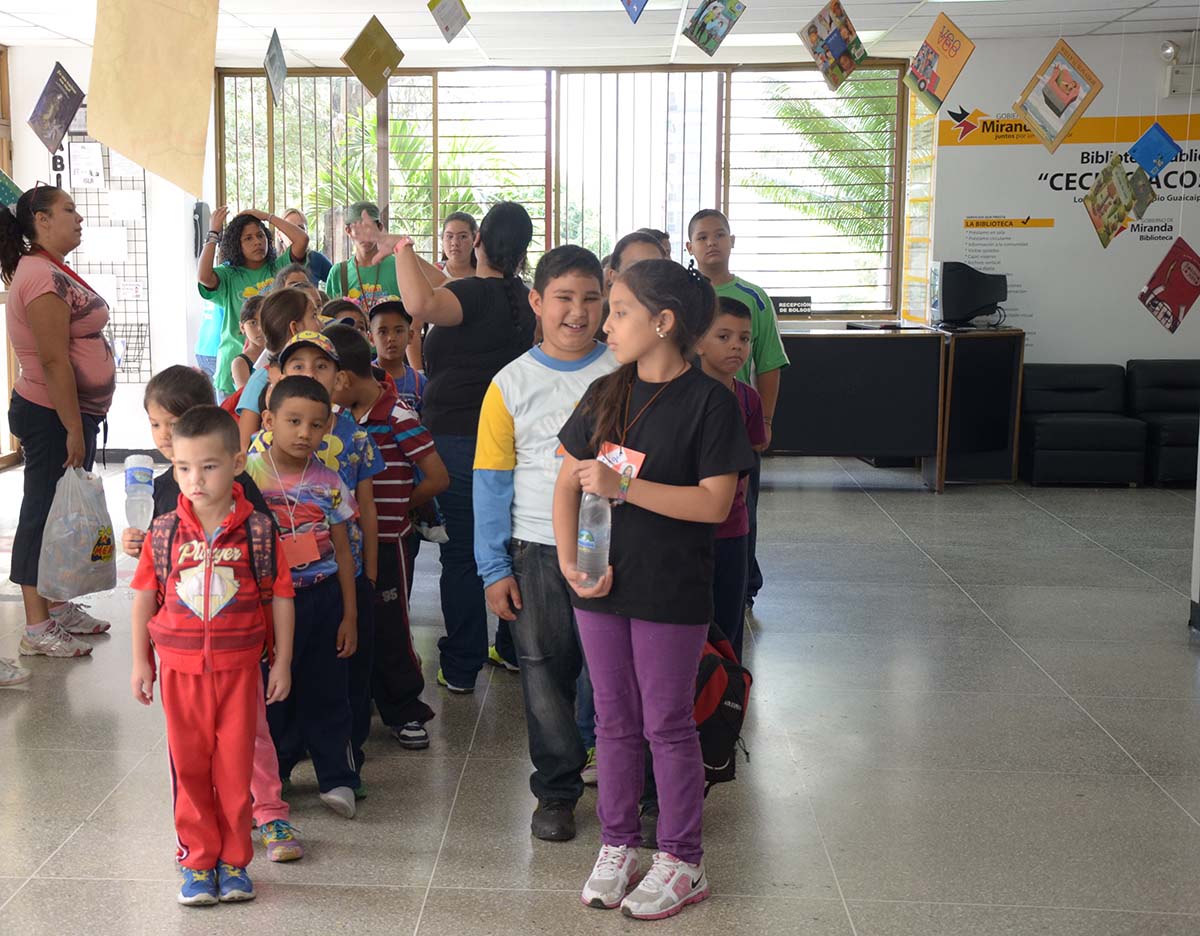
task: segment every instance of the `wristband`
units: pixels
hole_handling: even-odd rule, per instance
[[[210,230],[206,237],[206,243],[211,243],[215,244],[219,242],[221,238],[221,232]]]
[[[619,503],[626,503],[632,479],[632,474],[624,472],[620,476],[618,494],[618,499]]]

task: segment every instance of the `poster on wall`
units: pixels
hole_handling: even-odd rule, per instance
[[[713,56],[747,7],[739,0],[702,0],[682,34],[708,55]]]
[[[840,0],[832,0],[807,24],[799,32],[800,38],[818,66],[829,89],[835,91],[868,55]]]
[[[390,75],[399,65],[404,55],[378,18],[373,15],[340,59],[353,73],[373,97],[377,97],[385,91]]]
[[[940,13],[905,75],[903,82],[931,113],[937,113],[975,49],[975,45],[944,13]]]
[[[1180,236],[1174,242],[1148,282],[1139,293],[1138,300],[1169,333],[1175,333],[1195,302],[1200,296],[1200,258]]]
[[[71,141],[68,145],[70,172],[70,183],[72,190],[88,189],[97,190],[106,188],[102,148],[100,143],[81,141]]]
[[[56,63],[28,121],[29,126],[52,154],[57,151],[84,98],[84,92],[60,63]]]
[[[1054,153],[1103,87],[1102,82],[1066,42],[1059,39],[1028,83],[1014,107],[1018,115],[1024,118],[1030,130],[1037,136],[1050,152]]]

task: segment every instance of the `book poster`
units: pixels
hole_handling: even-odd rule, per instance
[[[377,97],[386,90],[389,77],[399,65],[404,55],[380,21],[376,16],[372,16],[353,42],[341,57],[341,61],[349,68],[372,96]]]
[[[708,55],[712,57],[747,7],[739,0],[702,0],[682,34]]]
[[[287,70],[286,60],[277,29],[273,30],[264,61],[264,67],[273,102],[276,107],[280,106],[283,100]]]
[[[23,192],[22,190],[9,175],[0,169],[0,203],[14,210],[16,204]]]
[[[1133,188],[1123,166],[1122,156],[1116,155],[1097,174],[1092,188],[1084,198],[1084,205],[1103,247],[1107,248],[1113,239],[1123,231],[1136,199]]]
[[[29,126],[52,154],[57,151],[84,99],[84,92],[60,63],[56,63],[28,121]]]
[[[1139,293],[1139,301],[1170,333],[1175,333],[1192,306],[1200,295],[1200,258],[1181,236],[1174,242],[1148,282]]]
[[[1132,211],[1134,219],[1141,220],[1144,216],[1146,211],[1153,202],[1157,200],[1158,196],[1146,171],[1140,165],[1133,173],[1128,176],[1130,185],[1134,195],[1134,203]]]
[[[800,38],[818,66],[829,89],[835,91],[868,55],[840,0],[832,0],[806,25],[799,31]]]
[[[627,14],[635,25],[649,0],[621,0],[623,6]]]
[[[1143,168],[1150,178],[1156,178],[1164,167],[1182,153],[1182,148],[1176,143],[1157,120],[1130,148],[1129,155]]]
[[[1060,39],[1051,50],[1014,105],[1014,109],[1050,152],[1054,153],[1103,87],[1102,82],[1065,41]]]
[[[462,0],[429,0],[428,7],[439,27],[445,40],[450,43],[469,22],[470,16]]]
[[[903,82],[931,113],[937,113],[974,50],[976,45],[942,12],[938,17],[910,65]]]

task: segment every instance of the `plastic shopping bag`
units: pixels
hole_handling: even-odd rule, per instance
[[[116,561],[113,527],[106,505],[102,482],[98,475],[76,468],[67,470],[59,481],[47,519],[39,561],[38,593],[51,601],[66,601],[97,592],[116,588]]]

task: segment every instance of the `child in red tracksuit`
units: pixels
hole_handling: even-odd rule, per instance
[[[155,519],[142,550],[134,580],[132,690],[136,699],[147,706],[152,703],[155,674],[151,645],[158,655],[174,795],[174,816],[184,878],[178,901],[192,906],[254,899],[255,893],[246,869],[252,857],[250,787],[258,704],[262,686],[259,665],[272,619],[275,656],[266,683],[267,704],[285,699],[289,693],[294,618],[292,576],[270,518],[256,512],[234,479],[245,467],[236,421],[217,406],[197,406],[186,412],[173,429],[174,471],[181,491],[177,510]]]

